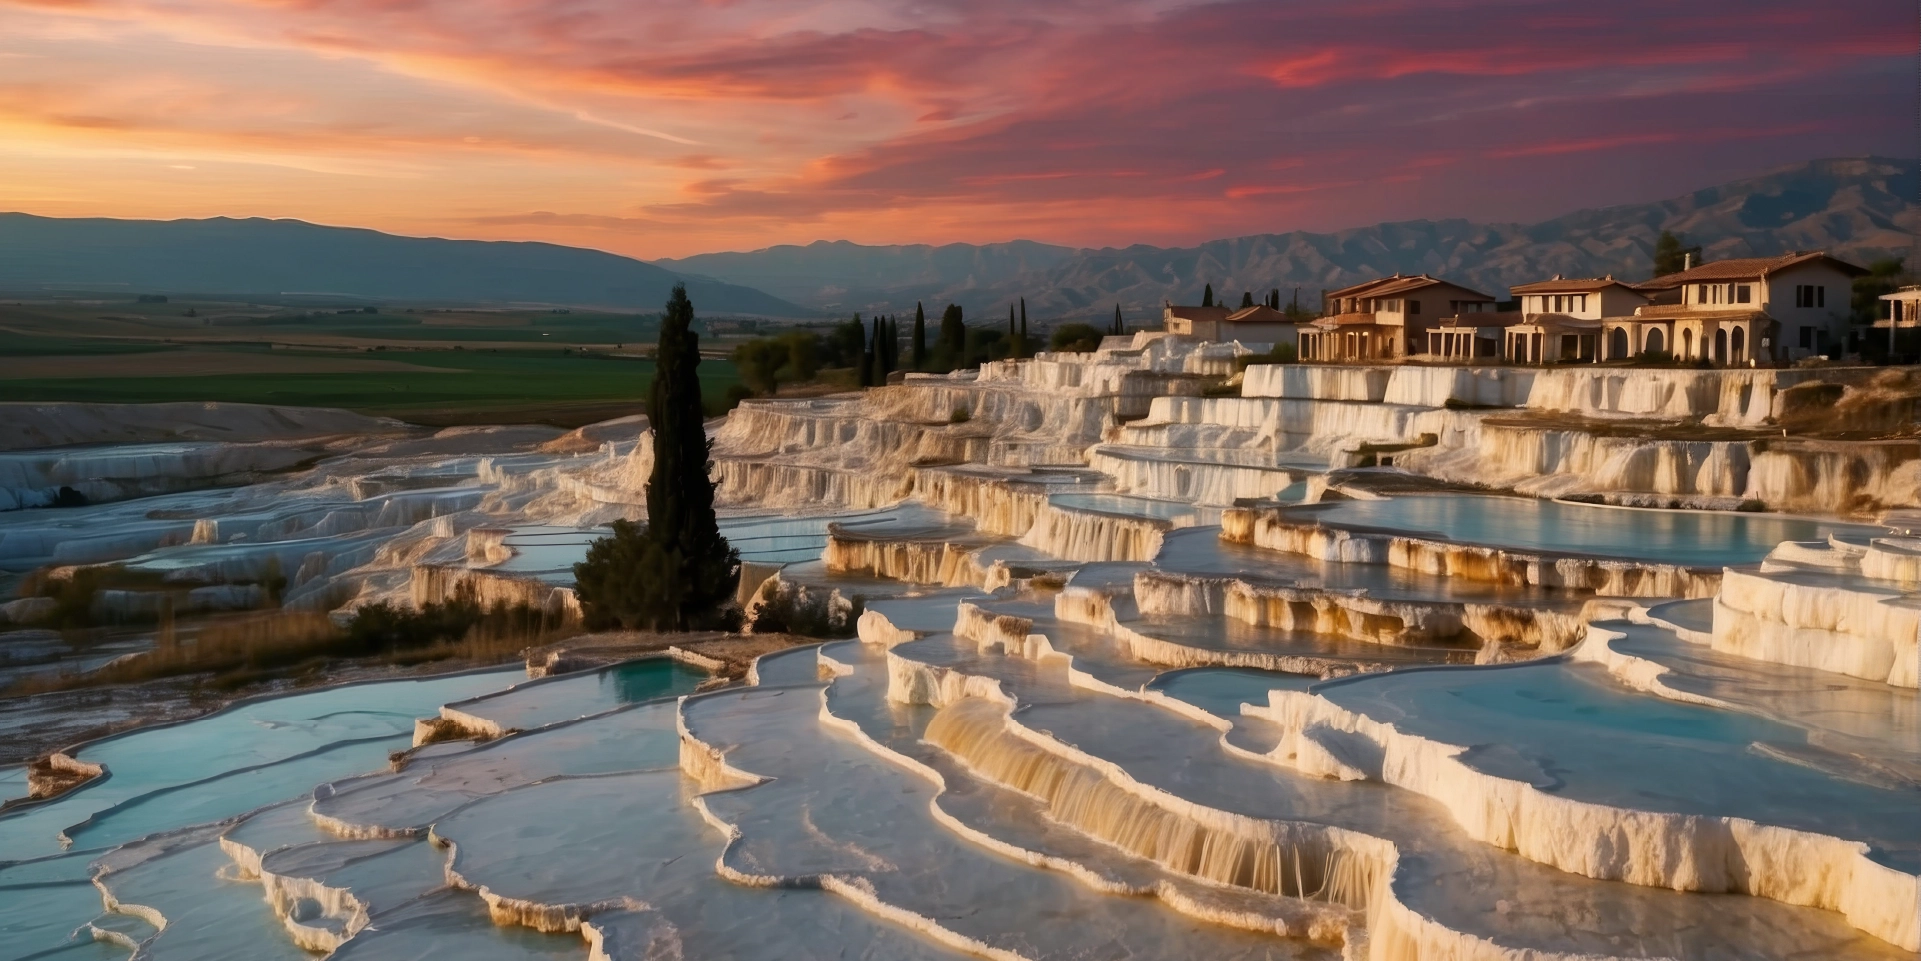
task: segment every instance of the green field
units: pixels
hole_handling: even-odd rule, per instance
[[[232,322],[232,305],[138,305],[114,305],[110,313],[97,305],[0,305],[0,401],[76,401],[126,403],[213,401],[344,408],[434,425],[533,422],[572,426],[643,410],[653,373],[652,360],[632,355],[652,345],[619,340],[641,326],[632,316],[463,311],[393,316],[352,314],[295,320],[268,313],[262,322]],[[732,362],[710,358],[701,364],[703,392],[714,412],[737,379]],[[194,309],[202,317],[185,318],[183,309]]]

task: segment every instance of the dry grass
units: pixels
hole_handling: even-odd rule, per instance
[[[528,647],[552,642],[575,632],[574,626],[561,621],[549,624],[515,611],[495,610],[479,617],[456,638],[429,635],[414,640],[370,637],[337,627],[324,613],[278,611],[202,622],[179,643],[158,647],[85,674],[41,675],[22,679],[7,687],[0,695],[17,696],[198,676],[196,683],[216,690],[231,690],[259,682],[320,671],[337,664],[410,666],[441,661],[458,661],[479,666],[519,659]]]

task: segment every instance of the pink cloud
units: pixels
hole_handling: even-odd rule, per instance
[[[1687,189],[1798,158],[1904,150],[1913,11],[1890,0],[1812,7],[1790,0],[1700,0],[1681,9],[1651,0],[1609,0],[1571,10],[1552,0],[1468,0],[1443,7],[1411,0],[1325,5],[1246,0],[1185,5],[1057,0],[853,4],[814,0],[628,3],[596,0],[0,0],[8,20],[93,54],[69,75],[40,77],[46,63],[0,56],[0,133],[51,158],[19,186],[22,197],[58,188],[97,197],[95,212],[139,211],[152,192],[139,178],[81,181],[60,153],[106,150],[274,157],[378,159],[435,182],[371,213],[373,226],[447,222],[664,256],[743,242],[811,241],[828,224],[865,240],[1003,240],[1010,229],[1069,243],[1159,242],[1420,216],[1525,217]],[[340,187],[292,176],[252,188],[257,208],[207,206],[203,214],[331,211]],[[155,36],[175,38],[180,55],[154,64]]]

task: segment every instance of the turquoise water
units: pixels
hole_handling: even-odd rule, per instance
[[[1293,509],[1286,516],[1335,526],[1376,528],[1416,536],[1532,551],[1584,554],[1703,567],[1756,563],[1782,541],[1824,539],[1831,532],[1864,532],[1868,527],[1776,515],[1609,508],[1526,498],[1465,494],[1400,495],[1379,501],[1353,500]]]
[[[1218,717],[1233,719],[1239,716],[1242,703],[1266,706],[1270,690],[1291,690],[1304,691],[1319,679],[1307,676],[1238,668],[1197,668],[1163,674],[1149,684],[1149,688],[1194,705]]]
[[[1179,526],[1189,526],[1218,523],[1220,512],[1216,509],[1201,508],[1188,503],[1115,494],[1093,493],[1063,493],[1050,495],[1049,501],[1058,507],[1126,516],[1168,520]]]
[[[504,669],[426,679],[360,684],[250,702],[195,721],[146,729],[96,742],[76,752],[79,759],[105,764],[111,775],[50,804],[38,805],[0,816],[0,862],[58,853],[60,832],[97,816],[104,822],[136,820],[154,830],[237,814],[276,797],[261,798],[254,786],[276,781],[285,796],[326,778],[305,776],[302,767],[333,771],[345,751],[354,757],[344,765],[353,770],[381,764],[387,751],[409,744],[414,719],[435,714],[441,704],[501,688],[523,678],[518,669]],[[195,802],[192,807],[206,816],[190,820],[174,820],[163,812],[202,792],[212,796],[205,804]],[[133,811],[156,811],[152,822],[135,816]]]
[[[780,564],[818,560],[825,547],[829,523],[858,532],[927,524],[952,524],[948,515],[917,505],[905,505],[891,509],[851,515],[800,517],[769,516],[721,518],[719,530],[745,561]],[[572,584],[572,566],[583,559],[591,542],[609,534],[607,528],[577,528],[529,525],[513,527],[502,543],[516,553],[511,557],[489,569],[535,575],[553,583]]]
[[[522,684],[510,690],[490,693],[477,699],[453,703],[449,706],[485,718],[508,728],[526,730],[560,721],[598,714],[628,704],[691,691],[709,675],[663,656],[635,660],[600,670]]]
[[[388,753],[409,746],[414,718],[433,714],[441,704],[498,689],[523,678],[517,669],[505,669],[432,678],[360,684],[250,702],[199,720],[142,730],[97,742],[75,752],[79,758],[107,765],[110,775],[54,801],[0,815],[0,961],[61,949],[61,957],[125,957],[126,949],[100,947],[85,936],[68,937],[101,912],[100,894],[86,884],[88,864],[106,848],[157,832],[223,819],[311,790],[317,783],[386,767]],[[61,845],[62,833],[72,839],[71,849]],[[247,896],[258,904],[257,888]]]
[[[1641,810],[1751,818],[1762,823],[1869,841],[1878,860],[1911,872],[1921,865],[1921,834],[1915,830],[1915,812],[1921,809],[1921,790],[1880,787],[1842,779],[1779,756],[1810,750],[1806,729],[1756,716],[1665,700],[1622,688],[1597,665],[1551,662],[1493,669],[1477,668],[1405,671],[1330,682],[1315,689],[1329,701],[1410,733],[1469,748],[1460,758],[1476,769],[1578,799]]]

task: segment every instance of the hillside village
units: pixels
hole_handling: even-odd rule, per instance
[[[1397,274],[1322,292],[1322,315],[1311,319],[1278,309],[1278,290],[1264,302],[1240,307],[1165,305],[1162,320],[1167,333],[1213,341],[1268,345],[1305,363],[1679,363],[1721,367],[1756,366],[1859,357],[1866,347],[1891,358],[1907,353],[1901,331],[1921,327],[1921,286],[1884,294],[1871,327],[1854,323],[1850,315],[1853,284],[1870,270],[1817,250],[1769,257],[1731,259],[1693,265],[1636,284],[1609,276],[1590,278],[1553,277],[1511,287],[1510,302],[1438,276]]]

